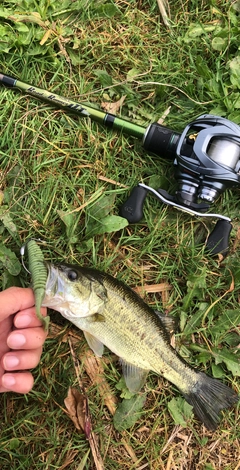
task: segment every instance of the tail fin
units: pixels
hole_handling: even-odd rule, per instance
[[[187,402],[192,405],[195,413],[208,429],[214,431],[217,427],[220,420],[220,412],[222,409],[230,407],[237,402],[239,398],[235,391],[216,379],[210,377],[203,373],[198,374],[199,379],[193,391],[184,395]]]

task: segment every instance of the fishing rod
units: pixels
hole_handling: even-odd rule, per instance
[[[79,103],[49,91],[39,88],[7,75],[0,73],[0,82],[10,88],[17,88],[31,96],[84,118],[88,118],[110,129],[117,130],[142,140],[143,148],[147,151],[163,158],[173,160],[178,188],[173,196],[163,189],[155,189],[140,183],[133,189],[128,199],[121,208],[120,212],[131,224],[140,221],[143,215],[143,206],[147,194],[151,193],[163,203],[198,217],[210,217],[219,219],[208,239],[206,247],[213,254],[226,252],[228,248],[228,240],[232,227],[230,218],[220,214],[212,214],[207,211],[219,195],[227,189],[240,185],[240,126],[229,120],[218,116],[206,114],[200,116],[186,126],[181,134],[156,122],[151,124],[146,128],[111,114],[104,112],[86,104]]]
[[[146,129],[145,127],[138,125],[127,120],[118,117],[110,113],[106,113],[100,110],[86,104],[81,104],[52,92],[26,83],[22,81],[0,73],[0,82],[6,86],[12,88],[16,88],[42,101],[48,102],[58,108],[60,108],[77,115],[82,118],[87,117],[94,121],[103,125],[110,129],[120,131],[143,140],[143,145],[146,150],[158,154],[158,151],[161,147],[161,153],[165,154],[167,158],[173,159],[175,155],[175,145],[181,135],[159,124],[155,123]],[[154,135],[157,131],[158,135]]]

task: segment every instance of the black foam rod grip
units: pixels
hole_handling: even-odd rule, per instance
[[[142,219],[143,215],[143,205],[148,192],[149,191],[140,186],[135,186],[137,187],[134,187],[129,197],[125,203],[122,206],[120,210],[120,215],[128,220],[129,223],[134,223],[138,222]]]
[[[210,253],[210,254],[214,255],[220,253],[224,255],[226,255],[228,251],[229,245],[229,239],[230,233],[232,229],[232,225],[229,221],[221,219],[216,223],[215,227],[209,236],[207,241],[206,248]]]
[[[143,141],[143,146],[148,152],[152,152],[157,155],[167,159],[171,159],[173,160],[176,156],[176,150],[178,141],[181,135],[168,128],[157,123],[152,123],[148,128],[145,134]]]

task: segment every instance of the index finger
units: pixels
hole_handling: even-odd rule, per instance
[[[21,310],[34,306],[35,302],[34,298],[34,294],[31,288],[11,287],[1,292],[0,293],[0,321],[4,320],[4,319],[13,314]]]

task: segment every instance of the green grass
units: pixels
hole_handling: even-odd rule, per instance
[[[177,349],[190,364],[217,377],[239,390],[239,297],[240,274],[239,265],[239,188],[230,189],[220,196],[212,210],[232,217],[233,223],[229,253],[225,260],[210,257],[204,250],[204,241],[214,225],[211,219],[200,220],[162,205],[149,195],[144,206],[144,219],[138,224],[116,231],[91,235],[87,230],[97,207],[108,196],[110,214],[117,215],[131,188],[141,181],[163,187],[173,193],[176,187],[173,165],[163,159],[148,155],[138,140],[120,133],[111,132],[95,123],[68,115],[19,92],[0,87],[0,189],[3,199],[0,209],[1,243],[20,259],[19,248],[28,237],[40,238],[46,242],[44,257],[52,262],[63,261],[97,267],[110,273],[134,287],[149,284],[166,283],[172,285],[168,293],[145,293],[145,300],[154,307],[172,314],[178,321],[179,327],[175,339]],[[14,1],[2,1],[0,9],[0,67],[5,73],[80,102],[89,102],[99,109],[104,101],[115,102],[124,95],[125,101],[119,112],[121,116],[145,126],[158,119],[171,107],[164,124],[180,133],[187,123],[203,113],[215,113],[239,123],[240,93],[236,70],[239,59],[239,4],[213,0],[209,2],[175,2],[171,7],[171,29],[163,27],[156,1],[65,1],[20,1],[16,12]],[[147,398],[142,418],[127,431],[117,432],[97,386],[91,382],[82,363],[81,376],[88,398],[94,429],[106,470],[120,469],[237,470],[240,456],[240,440],[238,407],[225,413],[216,433],[209,433],[196,419],[188,418],[186,428],[175,422],[168,410],[168,403],[181,395],[171,384],[151,374],[146,384]],[[69,386],[78,386],[66,335],[71,333],[77,337],[76,350],[83,355],[87,347],[81,333],[52,313],[52,322],[61,325],[57,333],[53,330],[46,342],[40,365],[34,371],[35,389],[26,396],[7,394],[1,396],[1,437],[0,446],[1,469],[64,469],[75,470],[95,468],[86,439],[78,432],[64,411],[64,402]],[[3,252],[0,262],[0,276],[2,288],[13,284],[28,285],[29,279],[14,257],[11,269],[6,261],[10,255]],[[113,394],[121,402],[120,392],[116,387],[121,377],[121,370],[115,357],[109,353],[104,360],[105,376]]]

